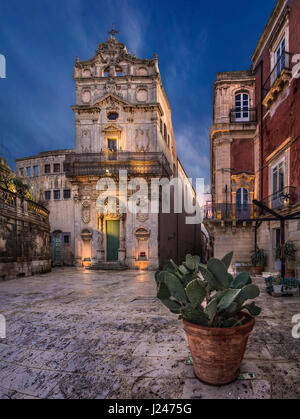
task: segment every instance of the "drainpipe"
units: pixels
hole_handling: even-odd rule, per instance
[[[260,65],[261,88],[261,90],[260,95],[261,93],[260,102],[260,152],[261,150],[260,157],[260,164],[261,168],[260,175],[260,198],[261,202],[263,201],[264,197],[264,192],[263,171],[264,161],[263,157],[264,149],[264,142],[263,121],[263,113],[264,109],[263,100],[264,87],[263,80],[264,73],[263,72],[263,60],[261,60]]]
[[[281,238],[281,274],[282,278],[285,278],[286,266],[285,247],[285,222],[284,218],[281,218],[280,222]]]

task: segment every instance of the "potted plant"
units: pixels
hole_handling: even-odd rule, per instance
[[[222,385],[230,383],[237,378],[245,351],[249,335],[254,327],[255,321],[253,316],[258,316],[262,310],[253,303],[247,303],[248,300],[252,300],[259,296],[259,288],[252,283],[249,273],[240,273],[235,279],[228,271],[234,253],[230,253],[221,260],[213,258],[209,260],[207,265],[201,264],[198,256],[187,255],[184,263],[179,267],[172,261],[168,262],[163,269],[155,274],[158,291],[157,296],[172,313],[179,315],[179,319],[183,319],[184,327],[188,340],[194,364],[195,375],[202,381],[213,385]]]
[[[263,249],[256,248],[251,254],[252,268],[252,270],[253,274],[257,275],[261,275],[264,270],[264,269],[266,262],[266,257],[265,253]]]
[[[283,284],[281,276],[277,276],[275,277],[270,277],[265,280],[267,288],[267,292],[273,296],[278,297],[282,296],[283,292],[282,293],[283,288]]]
[[[287,241],[285,244],[285,256],[286,260],[288,263],[288,268],[286,271],[286,277],[289,278],[295,278],[295,269],[294,269],[296,258],[296,249],[294,243],[290,241]]]

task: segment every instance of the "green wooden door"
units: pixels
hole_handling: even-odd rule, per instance
[[[118,261],[118,251],[119,247],[120,223],[118,220],[112,220],[110,221],[106,221],[107,246],[107,261]]]
[[[54,265],[60,265],[61,263],[61,236],[62,235],[58,234],[54,236]]]

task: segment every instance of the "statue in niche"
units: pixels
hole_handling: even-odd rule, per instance
[[[136,129],[136,134],[135,138],[136,142],[136,150],[138,151],[142,151],[146,152],[150,151],[150,140],[149,129]]]
[[[88,153],[92,151],[91,148],[91,134],[90,130],[84,129],[83,128],[81,135],[81,148],[83,153]]]

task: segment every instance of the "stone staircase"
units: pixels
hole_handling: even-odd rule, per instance
[[[88,269],[91,270],[95,271],[96,270],[106,270],[119,271],[123,271],[128,269],[128,267],[124,265],[119,262],[99,262],[89,267]]]

